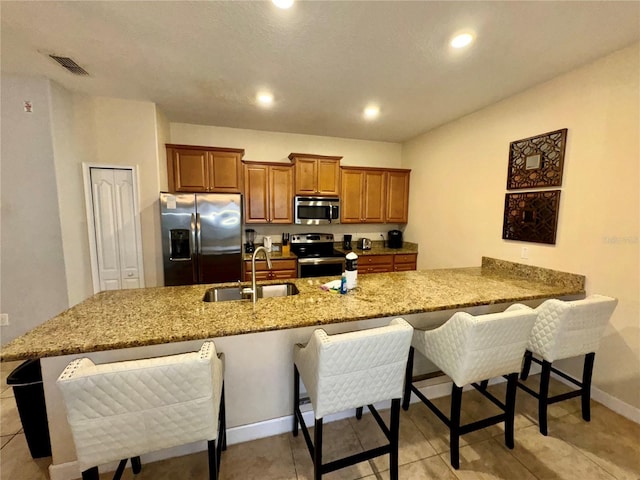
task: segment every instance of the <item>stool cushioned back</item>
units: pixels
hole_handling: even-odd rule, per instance
[[[391,321],[389,326],[329,336],[323,329],[315,330],[306,348],[296,348],[294,359],[302,377],[313,405],[316,418],[322,418],[328,414],[355,408],[385,400],[402,397],[404,375],[413,329],[405,320],[398,318]]]
[[[465,312],[457,312],[443,325],[435,329],[427,331],[415,331],[413,337],[413,346],[431,360],[459,386],[519,371],[522,359],[536,315],[531,311],[519,310],[507,311],[499,313],[473,316]]]
[[[531,332],[528,346],[528,350],[539,355],[545,360],[549,362],[597,351],[605,328],[617,304],[617,299],[601,295],[592,295],[582,300],[572,301],[563,301],[555,299],[547,300],[535,309],[537,319]]]
[[[205,342],[199,352],[147,359],[96,365],[88,358],[76,359],[67,366],[57,380],[65,401],[68,421],[72,431],[81,470],[108,462],[201,440],[215,440],[217,436],[217,424],[223,381],[223,364],[217,356],[214,342]]]

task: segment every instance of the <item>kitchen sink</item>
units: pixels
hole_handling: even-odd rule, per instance
[[[251,300],[250,293],[243,293],[239,287],[235,286],[233,287],[219,287],[208,289],[203,297],[203,301],[208,302],[218,302],[244,300]],[[295,285],[291,283],[282,283],[284,284],[264,285],[257,285],[257,298],[280,297],[299,294],[299,291]]]

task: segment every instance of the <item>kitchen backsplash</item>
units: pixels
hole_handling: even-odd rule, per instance
[[[326,225],[311,226],[290,224],[278,225],[250,224],[243,225],[243,243],[247,241],[244,236],[244,229],[253,229],[257,232],[255,242],[262,245],[264,236],[272,236],[272,243],[281,243],[281,235],[285,232],[292,234],[321,233],[333,233],[335,241],[342,241],[344,234],[351,234],[354,242],[360,238],[365,237],[375,241],[386,240],[388,231],[396,229],[404,230],[405,225],[391,224],[348,224]]]

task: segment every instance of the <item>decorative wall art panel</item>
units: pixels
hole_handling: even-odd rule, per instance
[[[507,190],[544,187],[562,186],[563,165],[566,143],[567,129],[559,130],[528,138],[511,142],[510,146],[507,185]]]
[[[547,190],[549,191],[514,193],[506,193],[505,198],[505,203],[503,229],[503,239],[550,244],[555,244],[560,196],[561,190]]]

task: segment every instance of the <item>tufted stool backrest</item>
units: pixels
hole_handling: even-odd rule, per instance
[[[443,325],[431,331],[415,331],[412,345],[431,360],[459,386],[519,371],[527,340],[536,316],[532,310],[508,310],[504,312],[474,316],[465,312],[457,312]]]
[[[391,321],[389,326],[329,336],[323,329],[315,330],[307,346],[296,350],[294,360],[300,372],[312,402],[316,418],[322,418],[328,414],[342,411],[402,396],[404,375],[413,329],[404,319],[398,318]]]
[[[223,382],[223,365],[212,342],[205,342],[198,352],[146,359],[97,365],[87,358],[73,360],[60,375],[57,382],[65,401],[68,420],[74,439],[78,461],[81,471],[94,466],[200,440],[215,440],[217,436],[217,422]]]
[[[529,338],[528,350],[539,355],[545,360],[549,362],[593,352],[597,350],[606,326],[617,304],[617,299],[601,295],[592,295],[582,300],[572,301],[563,301],[555,299],[547,300],[535,309],[537,317]]]

